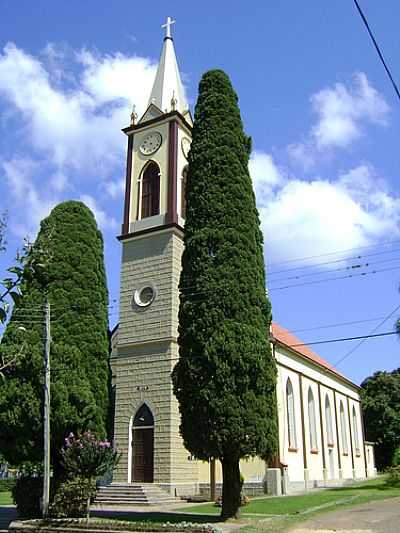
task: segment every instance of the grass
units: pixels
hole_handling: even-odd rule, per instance
[[[12,505],[13,503],[11,492],[7,491],[5,492],[0,492],[0,505]]]
[[[385,476],[380,478],[345,487],[314,491],[296,496],[270,497],[253,499],[248,506],[242,508],[241,520],[239,521],[240,533],[277,533],[285,531],[290,527],[319,513],[325,512],[369,502],[375,500],[400,497],[400,487],[396,487],[387,485]],[[219,523],[220,509],[212,504],[200,504],[195,506],[183,506],[178,509],[174,509],[169,512],[157,512],[147,511],[139,512],[117,511],[96,511],[91,514],[101,519],[134,522],[156,524],[168,522],[173,523],[185,522],[198,523]]]
[[[357,504],[379,499],[384,499],[394,497],[400,497],[400,487],[394,487],[388,486],[385,482],[385,478],[380,478],[345,487],[328,489],[315,491],[295,496],[273,497],[255,499],[251,501],[249,505],[241,508],[242,516],[253,515],[264,515],[268,516],[291,515],[299,513],[312,508],[331,504],[335,506],[350,504]],[[195,513],[211,515],[215,515],[219,514],[220,510],[210,503],[189,508],[191,513]],[[179,510],[186,510],[183,507]]]

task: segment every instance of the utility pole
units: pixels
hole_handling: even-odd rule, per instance
[[[44,373],[45,377],[44,384],[44,462],[43,485],[43,506],[42,510],[44,519],[48,515],[50,488],[50,345],[51,341],[50,326],[50,304],[48,301],[45,305],[45,340],[44,363]]]

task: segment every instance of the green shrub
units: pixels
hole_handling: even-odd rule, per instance
[[[120,456],[116,450],[112,448],[111,443],[106,440],[99,440],[89,430],[76,437],[72,432],[65,440],[65,445],[61,451],[62,461],[66,476],[73,479],[77,478],[96,479],[113,470],[117,464]]]
[[[12,494],[14,502],[17,507],[17,510],[20,516],[24,518],[40,518],[42,514],[40,506],[40,500],[42,496],[43,488],[43,477],[22,476],[17,479],[13,488],[12,489]]]
[[[14,478],[6,478],[4,479],[0,479],[0,492],[7,492],[12,491],[12,490],[15,485],[16,479]]]
[[[393,467],[400,466],[400,447],[398,447],[395,451],[392,460],[392,465]]]
[[[50,516],[57,518],[72,518],[89,517],[89,505],[94,498],[96,493],[96,486],[94,481],[80,477],[75,477],[77,478],[70,479],[61,484],[56,491],[54,498],[50,507]]]
[[[388,469],[388,476],[386,480],[386,483],[391,486],[400,487],[400,466],[395,466]]]

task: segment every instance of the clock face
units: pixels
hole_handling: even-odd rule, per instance
[[[190,139],[187,137],[183,137],[181,142],[181,146],[183,154],[186,159],[188,158],[188,154],[190,149],[191,143]]]
[[[145,137],[140,145],[140,150],[143,155],[150,155],[154,153],[158,150],[162,143],[162,135],[158,132],[152,132]]]

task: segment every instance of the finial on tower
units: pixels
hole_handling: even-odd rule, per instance
[[[165,28],[166,28],[165,40],[166,39],[172,39],[171,32],[171,26],[173,23],[174,25],[176,21],[171,19],[172,18],[168,16],[167,18],[167,22],[160,27]]]
[[[175,96],[175,91],[173,91],[171,101],[171,108],[174,112],[176,109],[176,107],[178,102],[176,97]]]
[[[131,115],[130,117],[131,119],[131,123],[130,121],[131,126],[135,125],[135,124],[137,120],[138,116],[136,112],[136,105],[134,104],[133,103]]]

